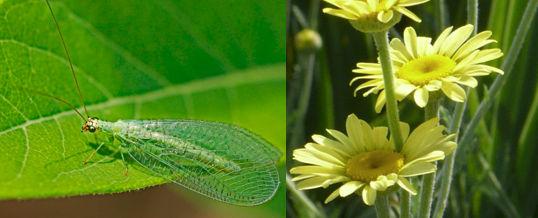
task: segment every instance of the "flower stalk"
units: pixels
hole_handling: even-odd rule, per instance
[[[376,213],[378,218],[389,218],[390,216],[390,208],[388,200],[388,195],[386,194],[382,194],[377,197],[375,204]]]
[[[449,193],[450,186],[452,179],[453,170],[456,154],[457,147],[453,153],[446,157],[446,161],[443,165],[441,172],[441,182],[439,198],[436,205],[434,210],[433,217],[442,218],[444,211],[446,207]],[[467,105],[468,98],[466,98],[465,102],[461,103],[457,103],[454,112],[455,116],[449,128],[450,133],[456,134],[455,142],[458,143],[459,137],[459,131],[461,124],[462,118]],[[467,0],[467,23],[473,24],[474,26],[478,26],[478,0]],[[473,35],[477,34],[477,28],[474,28]],[[469,91],[469,88],[465,89],[468,96]]]
[[[419,218],[429,218],[431,211],[431,206],[433,199],[433,194],[435,182],[435,172],[428,174],[424,175],[423,180],[422,189],[420,197]],[[437,99],[430,99],[430,103],[425,107],[425,121],[439,116],[438,115],[439,103]]]
[[[452,179],[453,169],[456,155],[457,147],[453,153],[446,157],[446,162],[444,162],[443,167],[441,173],[441,182],[439,198],[436,205],[433,216],[437,218],[442,218],[445,209],[447,204],[449,193],[450,186]],[[460,129],[462,119],[466,105],[467,101],[463,103],[458,103],[454,111],[455,116],[449,128],[449,132],[456,134],[455,140],[458,144],[459,129]]]
[[[410,196],[409,192],[405,191],[406,190],[401,190],[400,193],[400,217],[403,218],[409,218],[410,216]]]
[[[382,69],[385,91],[384,91],[386,98],[386,109],[387,119],[392,138],[393,136],[396,151],[400,152],[403,145],[403,141],[401,132],[399,124],[399,116],[397,104],[395,96],[394,74],[392,68],[392,61],[390,57],[388,39],[388,31],[384,31],[380,32],[372,33],[376,46]]]

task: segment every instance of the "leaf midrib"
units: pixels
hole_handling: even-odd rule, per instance
[[[284,67],[283,63],[276,64],[251,68],[247,70],[235,73],[232,73],[210,77],[181,84],[169,86],[158,89],[145,93],[112,98],[104,102],[88,105],[87,106],[87,110],[97,110],[105,108],[133,103],[142,103],[173,96],[190,94],[198,92],[207,91],[222,88],[233,88],[237,86],[242,85],[263,82],[278,81],[284,79],[285,75],[279,71]],[[29,120],[23,123],[1,131],[0,136],[13,131],[24,128],[31,125],[40,123],[65,116],[75,115],[74,110],[69,110],[36,119]],[[78,108],[78,110],[83,110],[82,108]]]

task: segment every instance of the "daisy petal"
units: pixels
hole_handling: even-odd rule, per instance
[[[336,139],[342,143],[343,144],[349,146],[349,148],[352,148],[351,145],[352,144],[348,137],[343,133],[337,130],[327,129],[325,130]]]
[[[359,181],[350,181],[341,186],[339,190],[340,190],[339,193],[341,197],[345,197],[353,193],[364,185],[365,184]]]
[[[438,146],[438,148],[439,150],[444,152],[446,156],[447,155],[450,154],[454,151],[458,144],[452,141],[447,141]]]
[[[492,31],[484,31],[479,33],[471,38],[461,46],[455,54],[454,53],[453,59],[457,61],[463,58],[477,49],[495,41],[496,40],[486,40],[492,35]]]
[[[332,140],[324,136],[316,134],[313,134],[311,138],[317,143],[322,146],[330,148],[336,152],[337,152],[343,156],[345,156],[349,155],[349,153],[353,151],[351,147],[350,148],[348,144],[342,144],[344,143],[338,141]]]
[[[376,0],[367,0],[368,5],[371,11],[377,11],[378,6],[378,2],[380,1]]]
[[[324,202],[326,204],[333,200],[337,197],[339,196],[339,189],[337,189],[331,193],[326,199]]]
[[[431,92],[436,91],[440,89],[441,89],[442,83],[441,81],[437,80],[431,80],[431,81],[423,87],[427,88],[425,89]]]
[[[371,137],[371,135],[365,135],[363,129],[363,121],[357,118],[354,114],[350,114],[347,118],[346,123],[346,128],[347,134],[349,137],[355,150],[355,151],[360,152],[365,150],[367,146],[366,146],[364,142],[364,138]]]
[[[367,82],[366,82],[360,85],[355,89],[354,94],[356,97],[357,92],[363,88],[374,87],[374,88],[369,91],[366,92],[362,95],[366,97],[368,95],[376,89],[383,86],[383,81],[377,80],[372,80]]]
[[[395,184],[397,179],[397,178],[396,174],[390,174],[392,175],[391,177],[393,178],[388,178],[388,176],[386,176],[382,175],[377,178],[377,180],[373,181],[370,182],[370,187],[378,191],[384,191],[389,187]]]
[[[297,184],[297,189],[300,190],[310,189],[322,187],[322,188],[326,188],[330,185],[335,183],[348,181],[351,180],[347,177],[343,176],[338,176],[336,177],[316,177],[304,180],[298,183]]]
[[[303,148],[301,149],[297,149],[293,151],[293,159],[307,164],[311,164],[320,166],[333,167],[341,165],[340,163],[334,162],[330,159],[327,159],[323,156],[318,156]]]
[[[418,56],[421,57],[426,56],[429,52],[431,49],[431,41],[432,39],[428,37],[418,37],[417,46]]]
[[[461,78],[460,79],[456,81],[456,83],[468,86],[472,88],[475,88],[477,85],[477,81],[474,77],[468,76],[461,76]]]
[[[445,42],[441,47],[439,52],[443,55],[448,57],[452,57],[452,56],[456,51],[469,37],[472,33],[474,28],[474,26],[469,24],[455,30],[446,38]]]
[[[436,171],[437,169],[436,165],[431,163],[425,162],[421,162],[414,164],[404,167],[400,170],[399,175],[403,177],[407,177],[421,175],[431,173]]]
[[[352,11],[360,15],[363,14],[367,14],[369,13],[368,6],[366,3],[358,1],[348,1],[340,6],[349,11]]]
[[[447,28],[442,32],[434,43],[432,50],[433,53],[439,53],[439,51],[441,47],[445,42],[446,39],[451,32],[453,28],[452,26],[451,26]]]
[[[417,88],[417,87],[411,84],[398,84],[395,89],[395,93],[397,100],[401,101]]]
[[[404,39],[405,45],[407,49],[412,55],[414,58],[418,58],[418,54],[417,47],[418,42],[417,36],[415,30],[411,27],[406,27],[404,31]]]
[[[295,182],[298,181],[303,180],[309,178],[311,178],[317,175],[306,174],[304,175],[300,175],[292,178],[291,181]]]
[[[341,9],[325,8],[322,11],[327,14],[339,17],[346,19],[353,20],[357,19],[357,16],[347,11]]]
[[[502,75],[504,74],[504,71],[500,69],[493,67],[485,65],[476,65],[479,66],[488,71],[489,72],[494,72],[498,73]]]
[[[501,50],[497,48],[493,49],[486,49],[479,51],[478,55],[474,58],[474,60],[469,63],[471,64],[477,64],[486,62],[499,58],[503,56],[503,54]]]
[[[290,171],[291,174],[309,174],[321,176],[334,175],[341,175],[345,173],[345,171],[344,167],[337,167],[331,168],[327,167],[315,166],[296,166],[298,167],[291,168]]]
[[[446,96],[453,100],[457,102],[464,102],[465,98],[466,98],[466,94],[463,88],[460,87],[460,86],[453,83],[447,82],[443,82],[441,89]]]
[[[385,93],[384,89],[378,96],[377,100],[375,104],[375,109],[376,113],[380,113],[382,109],[385,104],[386,100]]]
[[[444,129],[442,126],[436,127],[439,120],[438,118],[433,118],[423,123],[414,129],[406,140],[402,149],[402,153],[408,158],[413,158],[424,149],[424,144],[429,135],[435,135],[440,133]]]
[[[440,150],[436,150],[424,155],[420,155],[422,156],[413,159],[409,158],[408,158],[407,162],[408,161],[402,168],[404,168],[410,165],[416,164],[418,162],[431,162],[444,159],[445,155],[446,154],[442,151]]]
[[[389,11],[383,11],[379,12],[377,18],[380,22],[384,23],[388,23],[393,17],[393,11],[391,10],[387,10]]]
[[[382,70],[381,68],[377,69],[367,68],[360,68],[358,69],[353,69],[352,72],[362,74],[382,74]],[[356,80],[355,78],[353,81]]]
[[[414,93],[414,99],[417,105],[422,108],[426,106],[428,102],[429,94],[429,92],[423,87],[416,89],[416,91]]]
[[[403,14],[404,15],[405,15],[416,22],[420,23],[421,21],[421,19],[416,15],[414,13],[403,7],[395,6],[394,8],[399,12]]]
[[[345,158],[340,155],[332,150],[331,148],[325,147],[315,143],[308,143],[305,145],[305,149],[312,154],[313,154],[318,157],[331,162],[336,163],[340,165],[345,165]]]
[[[405,56],[406,60],[410,60],[414,58],[413,56],[401,40],[397,38],[393,38],[390,43],[390,47],[393,49],[398,51]]]
[[[374,140],[374,144],[376,148],[392,149],[392,146],[387,139],[388,132],[388,128],[386,127],[375,127],[373,130]]]
[[[456,66],[453,70],[454,74],[457,74],[461,73],[461,69],[467,67],[465,66],[469,66],[472,61],[474,61],[479,53],[479,50],[475,50],[475,51],[465,57],[463,60],[459,61]]]
[[[372,69],[381,69],[381,65],[378,63],[368,63],[360,62],[355,65],[359,68]]]
[[[417,193],[417,192],[412,185],[406,178],[402,177],[400,177],[397,182],[399,186],[409,192],[413,195],[416,195]]]
[[[299,190],[304,190],[317,188],[322,187],[322,185],[326,182],[328,178],[326,177],[321,177],[317,176],[319,177],[310,178],[297,183],[296,187],[298,191]]]
[[[396,4],[398,0],[388,0],[385,4],[385,8],[390,8]]]
[[[366,205],[370,205],[370,206],[374,204],[376,199],[376,190],[367,185],[363,190],[362,192],[362,196],[363,200]]]
[[[398,5],[404,7],[412,6],[424,3],[429,1],[431,0],[401,0]]]

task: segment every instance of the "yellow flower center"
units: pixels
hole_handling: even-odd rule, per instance
[[[398,78],[404,79],[415,85],[419,86],[428,84],[429,81],[439,79],[450,75],[453,71],[456,65],[456,62],[447,57],[439,55],[429,55],[412,60],[402,66],[396,74]]]
[[[365,182],[376,180],[378,176],[383,175],[387,175],[391,173],[397,173],[404,163],[403,155],[392,151],[382,150],[378,151],[366,152],[360,153],[349,159],[346,165],[346,175],[350,177],[353,180]]]

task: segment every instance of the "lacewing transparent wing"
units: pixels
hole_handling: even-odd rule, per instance
[[[245,129],[233,125],[213,122],[190,120],[129,120],[113,122],[99,121],[95,122],[96,132],[113,135],[115,140],[120,142],[123,152],[127,153],[143,167],[173,182],[214,199],[233,204],[249,206],[264,203],[272,197],[278,188],[279,182],[278,174],[275,164],[281,155],[280,151],[263,139]]]

